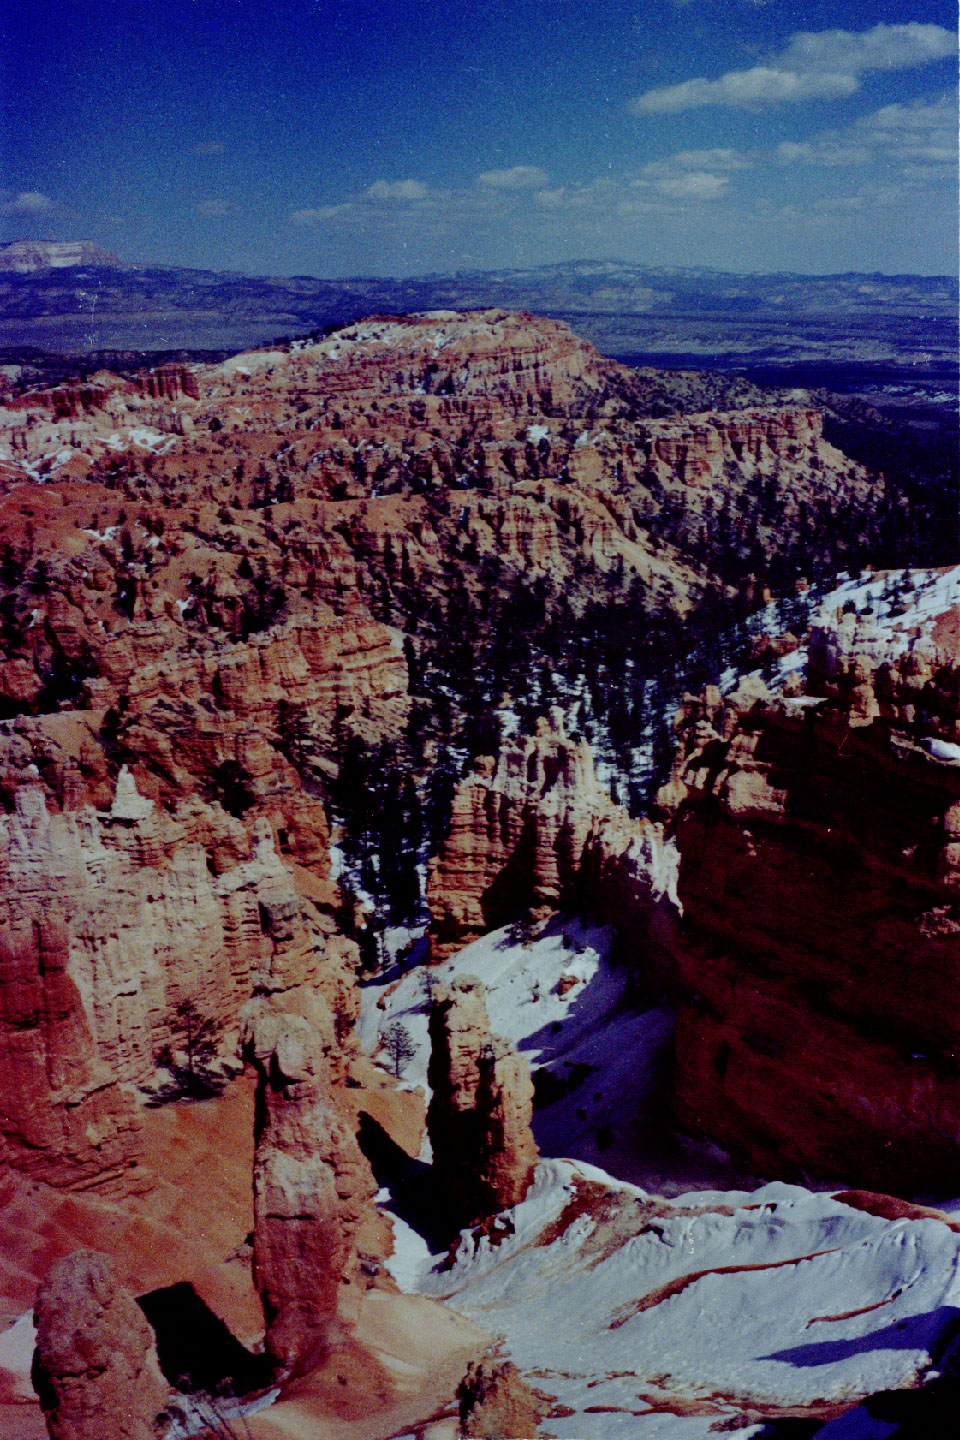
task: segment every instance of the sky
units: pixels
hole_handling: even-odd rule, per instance
[[[9,0],[0,0],[0,239],[92,240],[135,265],[179,265],[277,275],[400,275],[538,265],[582,258],[745,271],[957,273],[957,0],[469,0]]]

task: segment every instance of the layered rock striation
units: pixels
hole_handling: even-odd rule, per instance
[[[427,1126],[434,1157],[434,1178],[440,1211],[454,1228],[497,1213],[523,1199],[533,1179],[537,1150],[531,1129],[533,1088],[528,1065],[506,1041],[491,1035],[481,980],[463,975],[449,985],[438,985],[434,993],[429,1024],[431,1051],[428,1074],[432,1093],[427,1113]]]
[[[724,697],[715,688],[685,704],[678,718],[679,755],[673,776],[661,795],[681,854],[678,892],[685,914],[674,963],[681,991],[676,1034],[675,1105],[682,1122],[732,1148],[756,1167],[782,1175],[810,1171],[900,1193],[954,1187],[960,1177],[960,1014],[956,984],[960,955],[960,670],[955,644],[888,635],[851,615],[813,630],[805,676],[798,667],[781,694],[771,694],[757,675]]]

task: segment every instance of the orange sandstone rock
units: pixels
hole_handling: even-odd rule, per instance
[[[540,719],[535,735],[505,742],[498,759],[483,758],[455,795],[447,838],[430,872],[427,893],[432,915],[435,953],[445,956],[475,936],[508,921],[530,906],[598,908],[655,957],[669,936],[675,913],[676,855],[657,824],[632,820],[596,779],[590,745],[566,738],[561,711],[554,709],[549,719]]]
[[[482,982],[471,976],[462,976],[449,985],[437,986],[430,1015],[431,1054],[428,1071],[432,1094],[426,1117],[434,1158],[434,1173],[440,1207],[457,1226],[491,1214],[522,1201],[532,1182],[537,1151],[531,1128],[533,1088],[527,1063],[505,1041],[490,1035]]]
[[[258,1068],[256,1155],[254,1171],[254,1268],[267,1322],[266,1346],[282,1377],[305,1374],[317,1366],[339,1336],[338,1313],[341,1286],[358,1280],[358,1237],[377,1187],[351,1129],[336,1106],[319,1038],[306,1019],[269,1012],[258,1015],[249,1026],[247,1047]]]
[[[119,1283],[112,1261],[102,1253],[80,1250],[54,1263],[39,1289],[35,1311],[37,1335],[33,1369],[34,1383],[43,1408],[51,1440],[159,1440],[166,1431],[168,1418],[163,1414],[170,1390],[159,1369],[153,1331],[131,1294]]]

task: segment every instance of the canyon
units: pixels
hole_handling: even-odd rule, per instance
[[[43,1407],[76,1365],[57,1340],[58,1313],[95,1302],[126,1337],[115,1349],[155,1420],[172,1396],[196,1431],[208,1377],[183,1377],[160,1315],[199,1315],[232,1355],[220,1376],[254,1437],[296,1436],[305,1423],[370,1422],[365,1435],[484,1433],[513,1415],[552,1434],[623,1435],[637,1413],[731,1422],[740,1414],[829,1421],[877,1388],[920,1384],[948,1342],[953,1228],[947,1214],[912,1202],[957,1188],[960,1093],[954,976],[960,957],[960,586],[933,571],[865,573],[858,589],[829,593],[836,571],[890,563],[910,526],[912,496],[835,448],[810,397],[728,386],[716,407],[695,375],[629,371],[555,321],[501,310],[368,318],[326,335],[214,361],[8,387],[0,395],[0,1173],[9,1225],[0,1268],[0,1434],[35,1440],[46,1430],[22,1357],[35,1291]],[[555,1244],[584,1250],[584,1277],[613,1256],[637,1266],[636,1295],[611,1299],[614,1331],[701,1280],[662,1267],[656,1234],[697,1224],[715,1238],[714,1270],[735,1230],[749,1271],[820,1261],[832,1229],[850,1249],[908,1243],[932,1258],[924,1307],[902,1310],[915,1344],[901,1366],[838,1373],[834,1399],[778,1390],[759,1350],[748,1379],[727,1356],[673,1387],[647,1374],[642,1401],[575,1393],[510,1329],[514,1370],[489,1357],[498,1325],[487,1259],[552,1271]],[[629,1130],[664,1062],[645,1055],[654,1033],[670,1074],[649,1104],[773,1187],[696,1201],[641,1193],[614,1169],[644,1143]],[[844,1252],[857,1316],[898,1300]],[[446,1262],[418,1273],[424,1205],[443,1217]],[[755,1212],[782,1205],[797,1240],[770,1248]],[[62,1440],[85,1435],[83,1409],[117,1403],[74,1396]],[[782,1345],[827,1318],[812,1307],[785,1318]],[[388,1023],[406,1027],[410,1053],[388,1066]],[[562,932],[556,912],[592,918]],[[813,1174],[834,1198],[799,1188]]]

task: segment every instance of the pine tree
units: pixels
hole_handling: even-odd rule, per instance
[[[398,1021],[394,1021],[383,1030],[381,1038],[382,1047],[388,1056],[396,1078],[400,1077],[401,1072],[417,1053],[417,1048],[408,1030]]]

